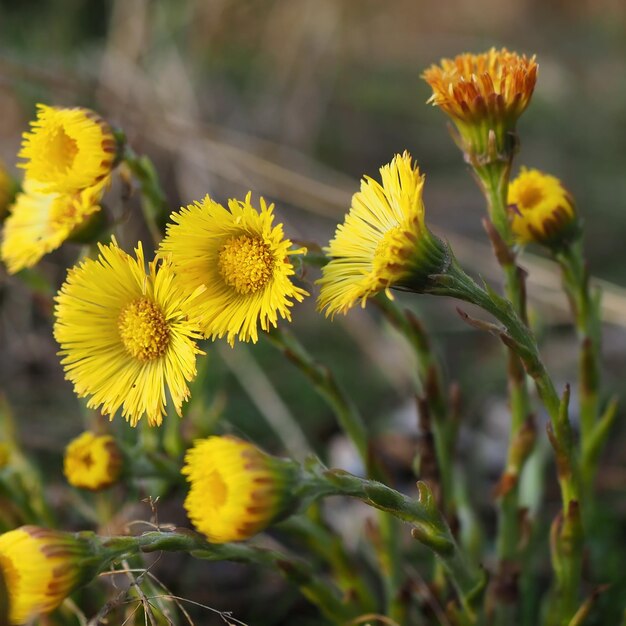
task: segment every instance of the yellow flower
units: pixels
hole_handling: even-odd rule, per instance
[[[89,396],[88,407],[99,408],[112,419],[117,410],[122,406],[122,414],[134,427],[142,416],[146,415],[150,425],[159,425],[165,412],[167,392],[179,416],[183,401],[189,398],[188,382],[196,376],[196,355],[201,353],[195,342],[200,336],[196,325],[188,321],[187,308],[200,291],[186,295],[182,293],[169,263],[152,261],[147,275],[141,243],[136,250],[136,259],[125,253],[114,240],[109,246],[101,245],[98,260],[88,259],[71,269],[56,298],[54,335],[61,347],[62,364],[79,397]]]
[[[110,178],[107,177],[92,187],[69,194],[62,194],[42,191],[42,183],[29,179],[24,180],[24,192],[18,194],[9,216],[5,221],[3,238],[0,248],[0,254],[10,273],[15,273],[26,267],[32,267],[46,254],[56,249],[91,217],[100,210],[100,201]]]
[[[433,89],[433,93],[428,102],[439,107],[452,118],[465,142],[478,154],[486,153],[489,129],[496,133],[497,150],[503,151],[507,148],[506,135],[514,131],[516,121],[528,106],[535,86],[538,68],[534,55],[531,59],[505,49],[497,50],[493,48],[482,54],[463,54],[451,59],[445,58],[424,71],[422,76]]]
[[[296,466],[293,462],[267,455],[255,446],[237,438],[213,436],[196,442],[194,447],[187,452],[182,472],[190,483],[190,490],[184,504],[189,516],[195,527],[213,543],[244,540],[256,534],[288,513],[293,504],[292,493],[297,476]]]
[[[88,556],[87,546],[69,534],[31,526],[25,526],[0,535],[0,566],[8,592],[9,602],[9,622],[12,626],[26,623],[42,613],[47,613],[57,608],[75,588],[84,582],[85,573],[81,561]]]
[[[17,165],[26,170],[27,177],[42,182],[46,191],[62,193],[73,193],[95,185],[103,180],[111,171],[116,161],[117,144],[111,128],[99,115],[86,108],[60,108],[39,104],[36,119],[30,123],[32,131],[23,133],[22,146],[18,156],[27,160]]]
[[[91,432],[84,432],[69,443],[66,449],[64,459],[64,473],[69,483],[75,487],[93,490],[103,489],[115,483],[118,479],[122,469],[122,455],[112,436],[108,435],[97,435]]]
[[[406,152],[401,156],[397,154],[390,163],[380,168],[382,185],[366,175],[361,183],[361,190],[353,196],[351,208],[343,224],[338,226],[334,237],[325,251],[330,258],[318,283],[321,287],[318,303],[320,310],[326,309],[326,316],[333,316],[336,312],[346,313],[358,300],[364,306],[368,298],[383,290],[392,299],[390,289],[394,286],[413,291],[421,291],[428,285],[430,275],[444,271],[448,261],[448,252],[444,244],[429,231],[425,224],[422,196],[424,177],[412,163],[411,156]]]
[[[305,249],[291,250],[291,241],[284,238],[282,224],[273,226],[273,207],[260,198],[261,210],[257,210],[250,204],[250,192],[244,201],[229,200],[228,210],[209,197],[172,214],[173,224],[168,225],[167,234],[160,246],[160,254],[169,257],[181,282],[189,293],[202,286],[207,288],[196,301],[192,314],[196,317],[205,335],[214,339],[225,335],[232,346],[235,339],[257,342],[259,326],[264,332],[277,325],[278,316],[290,320],[293,301],[301,301],[308,293],[291,282],[294,270],[288,256],[305,253]]]
[[[559,179],[535,169],[522,168],[520,175],[510,183],[508,194],[508,205],[511,223],[511,229],[516,241],[522,245],[533,242],[551,246],[569,241],[579,233],[579,226],[573,199],[569,192],[565,189]]]

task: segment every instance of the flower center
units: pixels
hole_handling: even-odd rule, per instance
[[[204,484],[206,488],[206,496],[208,505],[216,511],[225,503],[228,492],[228,489],[224,481],[218,471],[213,470],[206,476]]]
[[[530,185],[524,188],[519,192],[518,203],[519,207],[524,210],[531,210],[537,207],[544,197],[544,193],[539,187]]]
[[[242,294],[256,293],[266,285],[272,276],[274,265],[274,260],[269,246],[261,239],[245,235],[241,235],[227,240],[220,250],[218,256],[218,269],[226,284],[234,289],[237,293]]]
[[[42,157],[56,169],[64,171],[70,168],[78,151],[77,143],[74,139],[67,135],[62,127],[58,127],[48,137],[46,154]]]
[[[161,309],[152,301],[144,297],[132,302],[121,311],[118,320],[118,325],[120,336],[125,347],[132,356],[143,362],[154,360],[164,354],[170,342],[170,329]]]
[[[402,259],[398,258],[397,249],[403,243],[404,237],[404,231],[400,226],[396,226],[387,231],[380,240],[374,252],[373,259],[373,268],[375,272],[387,267],[392,263],[399,263]]]

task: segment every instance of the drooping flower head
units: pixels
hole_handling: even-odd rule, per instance
[[[534,242],[551,247],[570,241],[578,235],[580,230],[573,198],[563,186],[559,179],[535,169],[522,168],[520,174],[510,183],[508,191],[508,205],[512,232],[517,242],[522,245]]]
[[[500,153],[512,148],[508,135],[515,131],[516,121],[528,106],[535,87],[538,67],[534,56],[530,58],[505,49],[497,50],[493,48],[483,54],[462,54],[452,59],[445,58],[424,71],[422,76],[434,91],[428,102],[439,107],[452,118],[465,144],[466,153],[471,149],[475,155],[482,156],[487,152],[489,131],[493,130],[496,137],[496,148]]]
[[[97,114],[87,108],[60,108],[39,104],[36,119],[30,123],[31,130],[24,133],[22,146],[18,156],[26,161],[17,165],[26,170],[27,177],[43,183],[45,191],[70,194],[95,185],[103,180],[110,172],[115,164],[117,147],[115,138],[109,125]]]
[[[305,253],[305,249],[291,250],[292,242],[284,237],[282,224],[274,225],[273,205],[267,205],[264,199],[260,198],[260,211],[252,207],[250,193],[244,201],[229,200],[227,209],[208,197],[171,215],[174,224],[168,225],[167,234],[160,245],[160,254],[170,259],[180,281],[189,293],[202,286],[206,289],[195,302],[192,313],[198,321],[205,336],[215,339],[225,336],[232,346],[235,339],[257,342],[259,327],[265,332],[276,325],[279,316],[290,321],[293,301],[300,301],[309,293],[293,284],[294,267],[288,258],[292,255]]]
[[[252,444],[230,436],[214,436],[199,441],[187,452],[183,472],[190,484],[190,489],[184,504],[190,518],[197,530],[214,543],[244,540],[258,533],[291,511],[293,504],[293,487],[297,479],[296,465],[290,461],[269,456]]]
[[[38,615],[48,613],[58,607],[75,588],[87,582],[93,573],[85,567],[86,560],[90,555],[87,545],[70,534],[32,526],[25,526],[0,535],[0,568],[8,591],[9,607],[9,625],[16,626],[29,622]]]
[[[87,431],[78,436],[67,445],[64,458],[64,473],[69,483],[75,487],[92,490],[99,490],[108,487],[118,481],[123,465],[122,455],[113,437],[109,435],[100,435]]]
[[[448,259],[447,247],[426,227],[422,194],[424,176],[412,162],[411,156],[406,152],[401,156],[397,154],[390,163],[380,168],[381,183],[367,176],[361,181],[361,190],[353,196],[351,208],[343,224],[338,226],[334,236],[325,251],[331,260],[322,268],[323,276],[317,282],[321,285],[318,306],[331,316],[338,312],[345,313],[359,300],[364,307],[368,298],[383,290],[392,298],[390,290],[393,286],[419,292],[427,286],[430,275],[443,271]]]
[[[122,408],[122,415],[134,426],[144,414],[152,425],[159,425],[164,415],[168,392],[177,414],[181,414],[182,402],[190,397],[187,383],[196,376],[196,355],[201,353],[195,341],[201,337],[196,325],[189,321],[188,308],[200,291],[186,294],[182,292],[168,261],[150,262],[147,274],[142,247],[139,243],[135,259],[125,252],[114,242],[109,245],[99,245],[100,253],[97,259],[88,259],[71,269],[56,298],[54,335],[61,347],[62,364],[79,397],[89,396],[88,408],[101,407],[102,412],[112,418],[118,409]]]
[[[100,210],[100,201],[110,179],[107,177],[93,186],[74,193],[64,194],[42,191],[45,185],[29,178],[24,181],[24,191],[18,194],[4,225],[0,254],[10,274],[34,265],[46,254],[56,249]]]

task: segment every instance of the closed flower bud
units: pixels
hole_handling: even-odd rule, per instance
[[[60,605],[73,590],[90,579],[94,572],[88,561],[91,554],[88,543],[71,534],[46,529],[33,526],[25,526],[0,535],[0,569],[8,593],[9,609],[9,625],[14,626],[28,622],[38,615],[50,612]]]
[[[199,441],[188,451],[185,459],[186,463],[182,471],[190,484],[190,489],[184,505],[196,529],[214,543],[245,540],[289,514],[297,503],[294,499],[293,490],[299,475],[298,466],[291,461],[270,456],[252,444],[231,436],[214,436]]]
[[[64,463],[64,472],[68,481],[72,486],[96,491],[110,486],[118,480],[123,464],[123,459],[120,451],[113,437],[109,435],[97,435],[91,432],[84,432],[68,444],[65,452]]]
[[[517,242],[522,245],[535,242],[551,248],[556,248],[573,240],[580,234],[580,228],[572,196],[563,186],[559,179],[535,169],[522,168],[521,173],[510,184],[508,194],[508,205],[512,232]]]

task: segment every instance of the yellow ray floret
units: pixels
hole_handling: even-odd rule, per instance
[[[46,191],[62,193],[72,193],[92,186],[103,180],[109,174],[115,163],[117,146],[111,128],[101,117],[89,109],[81,108],[60,108],[39,104],[36,119],[31,122],[31,130],[24,133],[22,146],[18,156],[26,160],[18,165],[26,170],[27,177],[42,182]]]
[[[538,67],[534,55],[531,59],[505,49],[497,50],[493,48],[482,54],[462,54],[452,59],[445,58],[424,71],[423,77],[434,91],[428,102],[439,107],[455,119],[467,123],[477,123],[487,119],[494,121],[506,119],[513,123],[521,115],[528,105],[535,87]]]
[[[118,480],[122,467],[122,455],[113,437],[109,435],[97,435],[92,432],[84,432],[69,443],[65,450],[64,461],[64,473],[69,483],[75,487],[92,490],[98,490],[103,489],[113,484]]]
[[[252,444],[236,438],[214,436],[197,442],[187,453],[182,473],[187,476],[190,489],[184,504],[190,518],[197,530],[205,535],[213,543],[245,540],[261,531],[286,513],[292,504],[291,492],[296,476],[295,465],[289,461],[269,456]]]
[[[18,194],[4,225],[0,254],[10,274],[36,264],[46,254],[58,248],[78,228],[82,226],[89,217],[100,210],[100,202],[110,178],[106,177],[99,184],[71,194],[62,194],[42,191],[42,183],[29,179],[24,180],[24,191]]]
[[[512,231],[518,243],[522,245],[533,242],[549,245],[568,240],[578,232],[578,223],[573,198],[563,186],[559,179],[535,169],[522,168],[520,174],[510,183],[508,193],[508,205]]]
[[[201,353],[195,341],[201,337],[196,325],[188,320],[188,308],[201,290],[188,294],[183,293],[175,279],[173,269],[167,261],[150,263],[146,274],[143,250],[139,243],[135,259],[119,248],[115,241],[109,245],[101,245],[98,259],[87,259],[69,271],[67,279],[56,298],[54,335],[61,347],[62,364],[79,397],[89,396],[88,407],[101,407],[102,412],[112,418],[118,409],[122,408],[122,415],[134,426],[144,414],[152,425],[159,425],[165,412],[168,393],[179,416],[182,404],[189,396],[188,382],[196,376],[196,355]]]
[[[38,615],[50,612],[60,605],[63,601],[81,581],[81,559],[86,556],[85,548],[69,535],[32,526],[25,526],[0,535],[0,567],[7,587],[9,600],[9,625],[16,626],[28,622]]]
[[[353,196],[351,208],[343,224],[338,226],[334,237],[325,251],[331,259],[323,269],[323,276],[318,282],[321,286],[318,307],[331,316],[338,312],[345,313],[359,300],[364,307],[368,298],[383,290],[391,299],[390,287],[397,286],[419,291],[427,281],[429,275],[441,270],[446,256],[443,244],[429,232],[425,224],[422,196],[424,177],[413,163],[411,157],[406,151],[402,156],[396,155],[392,161],[380,169],[381,183],[365,176],[361,183],[361,190]]]
[[[291,241],[284,238],[282,224],[273,226],[273,207],[260,198],[260,211],[251,206],[249,193],[244,201],[230,200],[226,208],[209,198],[186,207],[171,216],[174,223],[168,226],[167,235],[160,245],[160,254],[170,259],[183,286],[189,293],[204,285],[206,289],[195,302],[193,312],[206,336],[214,339],[226,336],[231,346],[235,339],[257,342],[259,325],[264,332],[277,325],[278,316],[290,320],[292,302],[301,300],[309,293],[293,284],[291,278],[295,272],[288,256],[307,252],[303,249],[291,250]]]

